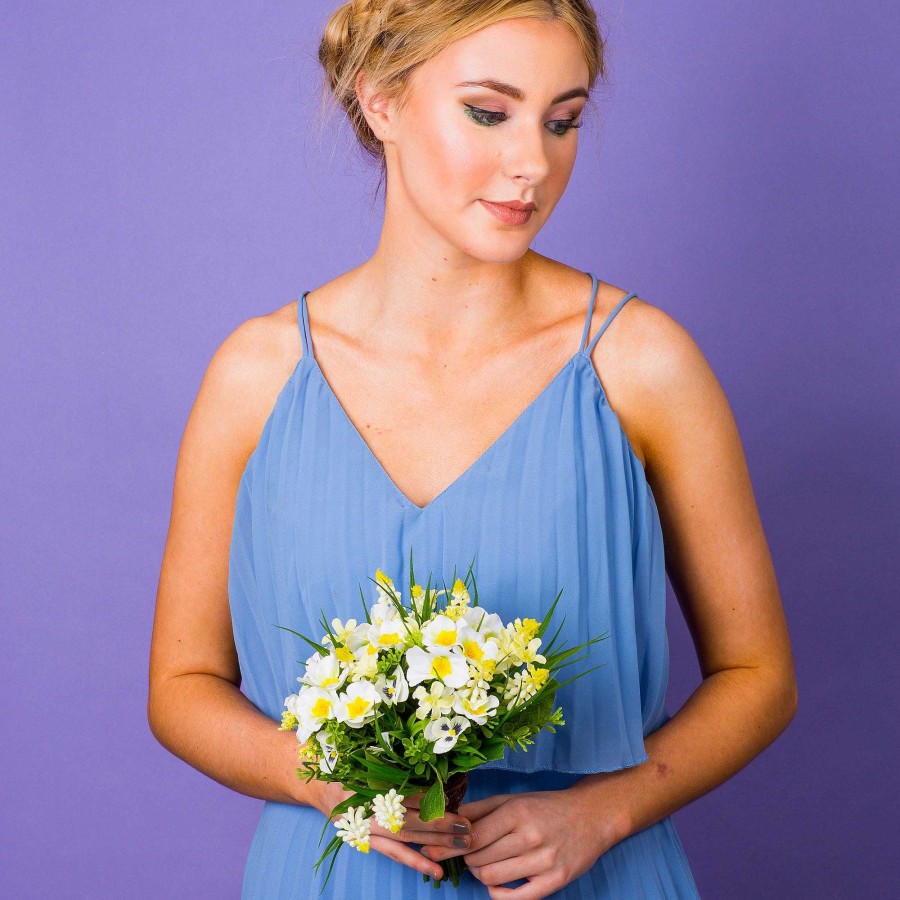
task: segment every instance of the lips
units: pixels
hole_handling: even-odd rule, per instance
[[[484,201],[500,206],[505,206],[511,209],[520,210],[532,210],[536,208],[536,204],[532,201],[526,202],[515,200],[509,201]]]
[[[536,207],[533,202],[525,203],[517,201],[496,202],[481,200],[478,202],[496,218],[508,225],[523,225],[530,219],[532,212]]]

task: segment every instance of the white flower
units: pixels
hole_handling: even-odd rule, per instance
[[[339,695],[336,705],[336,718],[351,727],[358,728],[371,721],[374,717],[376,706],[381,700],[381,696],[372,684],[366,681],[359,681],[351,684],[345,692]]]
[[[491,637],[486,638],[483,633],[477,631],[468,623],[460,622],[458,629],[459,644],[463,655],[471,662],[480,664],[486,659],[496,660],[500,654],[500,648],[496,639]]]
[[[377,648],[371,644],[365,644],[356,651],[353,662],[349,664],[350,674],[350,681],[354,682],[362,680],[373,680],[377,674],[378,654]]]
[[[298,720],[298,741],[304,743],[314,731],[318,730],[327,719],[335,718],[335,706],[337,702],[337,695],[334,690],[315,687],[303,687],[299,694],[293,694],[286,698],[285,704],[288,709]]]
[[[404,823],[405,809],[403,805],[404,795],[398,794],[395,788],[391,788],[386,794],[380,794],[375,796],[372,802],[375,820],[377,824],[396,833],[400,831]]]
[[[336,637],[338,643],[342,644],[346,643],[348,637],[357,626],[357,619],[349,619],[345,624],[338,618],[333,618],[331,624],[331,631]],[[322,636],[322,643],[326,642],[335,645],[330,633]]]
[[[325,689],[331,688],[336,689],[344,682],[347,672],[334,654],[323,657],[316,655],[308,663],[305,674],[301,680],[304,684]]]
[[[500,702],[497,696],[489,695],[485,689],[474,688],[468,691],[457,692],[454,697],[453,708],[457,713],[464,715],[479,725],[484,725],[488,718],[494,714]]]
[[[416,718],[423,719],[430,715],[432,719],[437,719],[445,713],[450,712],[453,708],[455,693],[452,689],[442,684],[438,681],[433,681],[428,690],[424,685],[420,685],[413,693],[413,697],[420,701],[416,714]]]
[[[424,735],[427,740],[435,741],[434,753],[442,753],[449,751],[457,742],[459,736],[470,724],[468,720],[462,716],[444,717],[428,723],[424,730]]]
[[[460,619],[473,628],[486,639],[492,637],[496,639],[504,632],[505,628],[502,619],[495,614],[487,612],[484,607],[467,607]]]
[[[374,686],[386,703],[394,705],[404,702],[409,697],[409,687],[401,666],[397,666],[392,676],[382,673],[378,674]]]
[[[323,755],[319,765],[321,771],[328,773],[332,773],[337,759],[337,753],[333,741],[331,741],[327,732],[323,730],[315,735],[322,750]]]
[[[517,644],[517,654],[522,663],[546,662],[546,658],[542,655],[538,654],[537,651],[540,647],[542,642],[540,638],[535,638],[529,641],[522,641]]]
[[[448,650],[458,645],[458,634],[457,621],[443,614],[438,614],[422,626],[422,636],[425,646],[430,650]]]
[[[425,680],[436,679],[451,687],[457,688],[465,684],[469,677],[468,664],[461,654],[437,649],[432,652],[428,652],[420,647],[416,646],[408,649],[405,656],[407,663],[407,679],[410,685],[415,685]]]
[[[401,617],[385,617],[380,624],[370,624],[367,636],[369,643],[379,649],[389,649],[403,645],[408,632]]]
[[[379,626],[386,622],[401,618],[401,614],[392,600],[388,597],[384,597],[370,607],[369,612],[372,625]]]
[[[367,647],[371,642],[369,639],[369,630],[372,626],[367,622],[363,622],[362,624],[358,625],[347,635],[346,646],[355,653],[361,647]]]
[[[370,849],[370,841],[371,827],[370,818],[365,817],[365,806],[352,806],[344,814],[333,822],[339,835],[345,843],[355,847],[361,852],[368,853]]]
[[[508,682],[504,694],[504,699],[507,703],[508,708],[518,706],[536,694],[539,689],[543,687],[549,676],[549,670],[542,668],[536,668],[529,663],[526,671],[517,671]]]

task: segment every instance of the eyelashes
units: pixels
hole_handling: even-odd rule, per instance
[[[501,123],[507,118],[505,113],[481,109],[470,104],[464,102],[465,114],[479,124],[488,127]],[[551,121],[550,125],[559,125],[563,126],[561,131],[551,129],[551,133],[562,138],[568,131],[582,127],[583,122],[580,121],[576,123],[574,119],[559,119]]]

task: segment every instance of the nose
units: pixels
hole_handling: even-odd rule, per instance
[[[505,146],[504,174],[513,179],[519,179],[536,185],[545,179],[549,170],[549,162],[546,143],[546,138],[553,139],[542,126],[523,121],[515,131],[508,132],[509,138]]]

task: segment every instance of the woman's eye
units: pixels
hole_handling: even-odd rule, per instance
[[[551,126],[561,126],[561,130],[550,129],[558,136],[563,136],[570,130],[580,128],[582,124],[581,122],[576,123],[573,119],[568,119],[566,120],[555,120],[550,123]]]
[[[485,110],[468,104],[464,104],[466,114],[480,125],[490,126],[498,124],[507,117],[503,112]],[[564,136],[569,130],[580,128],[582,123],[577,123],[572,119],[565,119],[551,121],[548,126],[553,134],[560,137]]]
[[[469,104],[464,104],[468,116],[480,124],[485,125],[492,125],[497,124],[505,118],[505,114],[501,112],[484,110]]]

